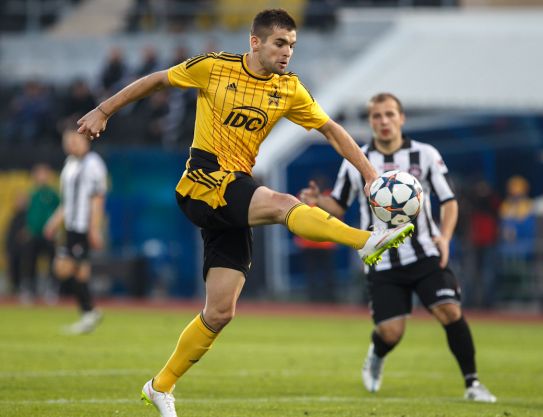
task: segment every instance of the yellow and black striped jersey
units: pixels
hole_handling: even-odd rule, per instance
[[[208,152],[216,156],[221,170],[251,173],[260,145],[280,118],[285,117],[291,121],[308,129],[319,128],[328,121],[329,117],[321,108],[293,72],[282,75],[274,74],[263,76],[251,72],[247,65],[247,55],[242,55],[220,52],[197,56],[169,69],[168,74],[169,81],[172,86],[183,88],[199,88],[197,103],[195,131],[192,147]]]

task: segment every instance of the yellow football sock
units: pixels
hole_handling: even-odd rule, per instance
[[[175,350],[164,367],[155,377],[153,381],[153,386],[155,390],[163,392],[170,392],[178,379],[209,350],[218,333],[210,328],[204,321],[201,313],[185,327],[180,336]]]
[[[311,207],[301,203],[296,205],[287,213],[286,220],[286,225],[291,232],[306,239],[314,241],[329,241],[349,246],[355,249],[361,249],[365,244],[371,234],[370,232],[354,228],[349,226],[318,207]]]

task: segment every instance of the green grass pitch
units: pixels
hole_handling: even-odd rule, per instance
[[[382,389],[377,395],[365,392],[360,380],[360,366],[367,349],[371,324],[368,316],[329,317],[304,315],[280,316],[240,313],[220,336],[211,351],[178,382],[175,392],[179,417],[329,417],[543,417],[543,331],[541,323],[505,322],[470,320],[476,342],[479,371],[482,380],[499,399],[497,404],[475,404],[462,400],[463,386],[459,371],[446,345],[444,332],[435,321],[416,318],[410,319],[404,341],[387,359]],[[62,336],[58,328],[78,318],[74,308],[0,306],[0,417],[159,416],[155,409],[144,405],[139,399],[140,388],[164,363],[174,346],[180,330],[198,312],[105,308],[105,321],[94,334],[83,336]]]

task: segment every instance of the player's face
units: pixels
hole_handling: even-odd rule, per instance
[[[84,155],[89,149],[89,143],[87,139],[82,135],[74,131],[67,131],[63,136],[63,146],[64,152],[68,155],[73,155],[79,158]]]
[[[252,36],[253,50],[258,58],[259,63],[263,70],[268,74],[274,73],[280,75],[284,74],[291,58],[293,53],[296,40],[296,31],[276,27],[267,37],[264,41],[256,36]]]
[[[382,102],[373,103],[369,111],[369,122],[372,129],[375,140],[388,143],[401,140],[402,136],[402,127],[405,121],[405,115],[401,113],[396,102],[392,99],[387,99]]]

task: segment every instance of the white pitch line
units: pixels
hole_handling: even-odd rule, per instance
[[[245,403],[258,404],[297,403],[301,404],[310,403],[351,403],[370,404],[375,403],[379,404],[394,403],[437,404],[441,405],[444,403],[466,403],[461,397],[434,397],[430,398],[410,397],[360,397],[306,396],[256,397],[252,398],[242,397],[220,398],[181,398],[177,399],[177,404],[233,404],[241,402]],[[95,398],[79,399],[57,398],[59,399],[39,400],[0,400],[0,405],[55,405],[78,404],[135,404],[140,403],[140,400],[135,398]],[[507,404],[512,405],[522,405],[526,404],[527,398],[506,398],[496,405],[503,406]],[[495,404],[485,404],[488,406],[495,406]]]
[[[206,378],[204,377],[222,378],[230,378],[234,377],[239,378],[260,376],[291,377],[303,376],[320,377],[338,376],[341,375],[348,378],[356,373],[349,371],[340,372],[336,370],[294,369],[240,369],[229,372],[218,372],[211,370],[203,370],[195,369],[190,373],[191,377]],[[72,377],[93,377],[112,376],[135,375],[148,375],[153,373],[157,370],[147,369],[123,369],[108,368],[104,369],[86,369],[64,370],[22,371],[0,371],[0,378],[49,378]],[[443,377],[443,373],[435,372],[419,373],[416,374],[428,379],[438,379]],[[386,374],[398,378],[412,375],[411,373],[396,371],[391,371]]]
[[[134,375],[149,375],[157,370],[143,369],[83,369],[81,370],[55,370],[33,371],[0,371],[0,378],[46,378],[69,377],[94,377],[111,376]],[[220,372],[201,370],[193,370],[190,377],[206,377],[221,378],[267,376],[289,377],[302,376],[324,377],[341,375],[350,376],[351,372],[323,371],[308,370],[280,369],[243,369],[230,372]]]
[[[401,398],[351,397],[336,397],[322,396],[318,397],[302,396],[284,397],[261,397],[251,398],[241,397],[225,398],[192,398],[194,399],[181,398],[177,399],[177,403],[181,404],[185,403],[190,404],[226,404],[242,402],[245,403],[303,403],[344,403],[357,402],[361,403],[372,402],[412,402],[421,403],[421,398]],[[113,399],[109,398],[99,399],[100,398],[76,399],[58,398],[60,399],[40,400],[0,400],[0,404],[7,405],[30,405],[47,404],[51,405],[78,404],[110,404],[139,403],[140,399],[128,398]],[[424,402],[431,403],[441,403],[452,399],[444,396],[443,398],[439,398],[425,399]]]
[[[39,371],[8,371],[0,372],[0,378],[14,378],[18,377],[29,378],[64,377],[71,377],[78,376],[76,377],[109,376],[136,375],[146,375],[152,373],[152,370],[144,369],[81,369],[79,370],[61,370]]]

